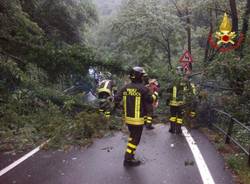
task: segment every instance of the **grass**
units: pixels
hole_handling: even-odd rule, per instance
[[[207,128],[201,128],[201,131],[206,134],[209,140],[215,144],[215,146],[220,153],[224,158],[226,162],[226,167],[230,169],[233,175],[236,184],[249,184],[250,182],[250,166],[247,165],[248,161],[248,156],[247,158],[246,154],[242,153],[239,148],[232,144],[224,144],[225,140],[223,135],[213,131]]]

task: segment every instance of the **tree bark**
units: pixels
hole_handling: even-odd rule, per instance
[[[172,69],[171,58],[171,50],[169,41],[167,42],[168,54],[168,60],[170,68],[171,69]]]
[[[186,12],[187,17],[186,21],[187,25],[186,31],[187,30],[188,45],[188,50],[191,55],[191,21],[189,16],[189,12],[187,8]]]
[[[192,49],[191,51],[191,21],[190,16],[189,18],[190,12],[188,10],[188,4],[186,8],[185,6],[185,9],[182,10],[177,4],[178,3],[174,0],[172,0],[172,2],[174,5],[177,11],[178,15],[182,21],[183,16],[186,16],[187,17],[185,23],[186,21],[187,27],[186,26],[187,37],[188,51],[189,51],[191,55],[191,53]]]
[[[209,38],[207,38],[206,47],[205,49],[204,62],[207,62],[208,61],[209,51],[210,46],[209,45]],[[212,18],[212,10],[210,10],[210,14],[211,18],[210,23],[210,29],[209,36],[211,34],[213,29]]]
[[[237,34],[238,30],[238,20],[237,9],[235,0],[229,0],[232,17],[232,31],[236,32]]]
[[[250,0],[247,0],[247,2],[245,12],[243,18],[242,30],[241,33],[243,34],[244,38],[243,43],[242,41],[241,46],[239,50],[241,59],[243,56],[244,58],[243,50],[245,42],[246,35],[248,31],[249,27],[249,24],[248,24],[250,16]]]

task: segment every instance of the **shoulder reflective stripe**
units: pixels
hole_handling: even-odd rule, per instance
[[[127,96],[124,95],[123,98],[124,112],[125,118],[127,115]]]
[[[176,100],[177,94],[177,87],[175,85],[173,88],[173,100]]]
[[[131,148],[136,149],[137,147],[137,146],[131,143],[128,143],[127,146],[129,146]]]
[[[139,97],[135,97],[135,118],[140,118],[140,107],[141,103],[140,105],[141,98]]]
[[[102,88],[107,88],[109,83],[109,81],[106,81],[104,87]]]
[[[101,92],[106,92],[110,94],[111,96],[111,90],[107,88],[110,81],[105,81],[104,86],[102,88],[98,89],[99,94]]]

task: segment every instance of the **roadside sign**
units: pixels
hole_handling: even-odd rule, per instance
[[[179,61],[179,62],[184,63],[192,63],[193,61],[193,59],[189,51],[186,51],[181,57]]]

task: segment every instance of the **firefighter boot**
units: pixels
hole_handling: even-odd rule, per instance
[[[145,117],[144,117],[146,129],[151,130],[155,128],[152,126],[152,117],[151,116],[147,116]]]
[[[141,163],[141,161],[136,159],[135,159],[133,154],[126,153],[125,156],[125,158],[123,164],[125,167],[135,167],[140,165]]]
[[[182,134],[181,126],[182,125],[178,124],[176,126],[176,134]]]
[[[126,158],[123,163],[123,164],[126,168],[127,166],[130,167],[135,167],[140,165],[141,163],[141,161],[134,158],[130,159],[126,160]]]
[[[146,129],[151,130],[155,128],[151,123],[149,124],[148,122],[146,125]]]

